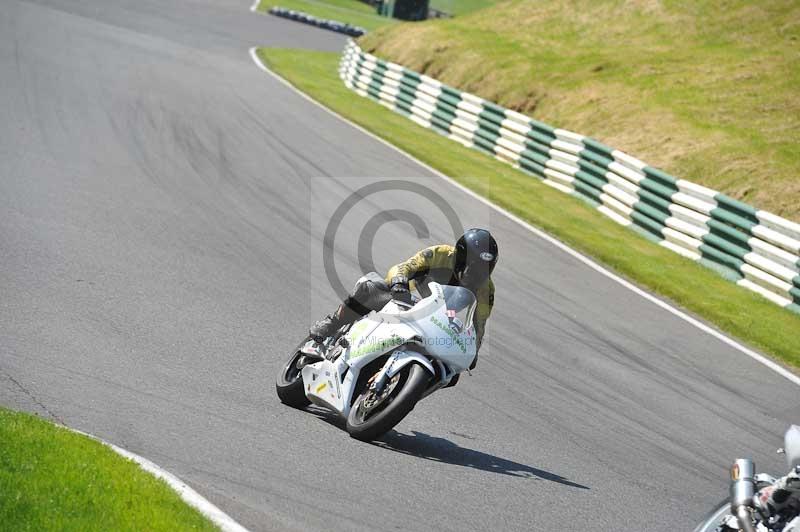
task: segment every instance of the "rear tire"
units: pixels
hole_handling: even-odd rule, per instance
[[[369,403],[372,394],[368,388],[364,389],[354,402],[347,419],[346,428],[351,437],[363,441],[370,441],[378,438],[386,433],[401,421],[406,415],[412,411],[426,389],[430,380],[430,374],[424,367],[417,363],[413,362],[402,368],[398,375],[399,379],[385,398],[370,411],[365,402]]]
[[[304,355],[300,352],[300,348],[311,338],[307,337],[296,349],[288,361],[282,368],[277,377],[276,386],[276,392],[281,402],[291,407],[301,409],[311,404],[306,396],[301,375],[301,370],[297,369],[297,360]]]

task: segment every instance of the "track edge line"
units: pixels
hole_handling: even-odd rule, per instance
[[[194,508],[216,525],[224,532],[250,532],[220,509],[197,492],[176,476],[149,460],[141,456],[120,447],[91,434],[69,427],[60,425],[70,431],[87,437],[99,442],[108,447],[121,456],[131,460],[147,472],[159,479],[164,480],[171,489],[176,492],[185,503]]]

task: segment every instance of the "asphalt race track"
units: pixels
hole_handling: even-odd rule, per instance
[[[247,50],[255,45],[341,50],[343,36],[284,20],[250,13],[247,1],[79,0],[3,1],[0,11],[0,355],[0,404],[35,412],[114,442],[168,469],[252,530],[564,530],[673,531],[689,529],[727,493],[727,467],[736,456],[754,456],[760,470],[783,474],[783,458],[774,454],[789,423],[800,422],[800,389],[786,379],[593,270],[395,152],[301,98],[253,65]],[[489,225],[500,243],[496,304],[477,371],[425,401],[379,445],[356,442],[322,411],[300,412],[280,405],[272,387],[277,369],[313,320],[331,309],[337,300],[320,265],[324,224],[348,195],[366,184],[403,177],[444,197],[466,225]],[[389,190],[356,203],[340,226],[335,248],[337,272],[346,286],[360,275],[355,236],[370,216],[399,207],[427,217],[431,234],[421,241],[405,222],[386,223],[378,228],[372,254],[380,270],[430,243],[452,240],[452,229],[426,199],[407,191]]]

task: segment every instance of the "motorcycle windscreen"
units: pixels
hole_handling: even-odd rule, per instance
[[[463,287],[443,286],[436,285],[434,292],[440,291],[441,295],[433,308],[428,308],[425,316],[418,323],[424,334],[425,347],[430,354],[444,362],[448,367],[457,372],[462,371],[468,367],[474,359],[476,351],[476,337],[472,321],[477,299],[472,292]]]
[[[476,297],[471,291],[463,287],[446,285],[442,287],[448,320],[451,327],[455,332],[460,333],[472,327],[473,316],[476,306]]]

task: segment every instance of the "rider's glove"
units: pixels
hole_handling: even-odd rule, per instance
[[[392,298],[408,304],[412,304],[412,299],[409,287],[409,282],[407,276],[396,276],[391,279],[390,287]]]

